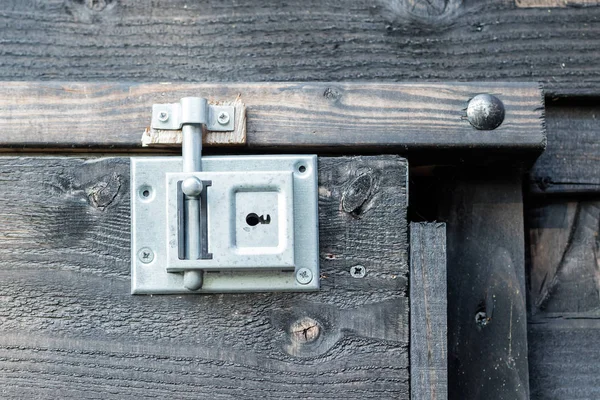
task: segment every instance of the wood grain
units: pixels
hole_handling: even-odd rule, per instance
[[[585,199],[540,199],[531,205],[527,212],[530,242],[530,286],[529,297],[532,317],[529,326],[529,353],[531,377],[531,394],[533,399],[590,399],[599,397],[600,378],[596,372],[600,356],[600,299],[598,295],[600,288],[599,270],[600,266],[600,200],[596,196]]]
[[[0,315],[0,379],[3,399],[40,398],[82,399],[165,398],[261,398],[284,399],[298,398],[361,399],[390,398],[408,399],[408,334],[406,186],[407,162],[398,156],[321,158],[319,162],[319,218],[320,222],[321,290],[315,293],[165,296],[130,296],[129,163],[128,158],[0,158],[0,280],[2,287]],[[340,204],[360,176],[369,176],[371,184],[362,202],[349,213]],[[349,267],[360,264],[369,271],[363,279],[352,278]]]
[[[546,123],[548,139],[547,148],[536,162],[529,175],[530,190],[537,194],[563,194],[596,193],[600,192],[600,125],[600,97],[576,97],[567,99],[563,98],[546,101]]]
[[[448,291],[448,379],[450,399],[529,399],[529,377],[527,355],[527,316],[525,286],[525,269],[523,208],[520,178],[493,176],[487,171],[481,171],[476,175],[466,176],[446,184],[445,196],[440,199],[442,220],[447,223]]]
[[[0,140],[0,147],[67,148],[136,148],[141,146],[141,134],[149,123],[152,103],[176,102],[180,97],[201,95],[212,100],[242,98],[247,108],[247,142],[250,149],[305,150],[362,151],[384,148],[388,151],[459,150],[471,152],[476,149],[486,150],[486,156],[495,151],[505,151],[539,153],[545,146],[541,92],[537,84],[486,83],[410,84],[307,83],[203,84],[119,84],[12,82],[0,86],[0,130],[7,133]],[[493,131],[479,131],[473,128],[465,118],[465,109],[471,97],[480,93],[493,93],[505,103],[506,117],[501,126]],[[233,139],[227,135],[220,141],[213,140],[213,144],[229,143]],[[241,136],[232,141],[239,144],[242,140]]]
[[[516,0],[516,5],[519,7],[542,7],[546,8],[565,7],[585,7],[596,6],[600,5],[600,1],[596,0]]]
[[[600,82],[598,51],[600,8],[554,8],[550,14],[546,8],[520,8],[511,0],[428,0],[347,0],[343,1],[319,0],[288,2],[255,0],[195,2],[176,0],[148,2],[144,0],[55,0],[42,2],[31,0],[5,0],[0,7],[0,37],[2,41],[0,80],[52,80],[186,82],[195,81],[346,81],[350,80],[393,81],[403,80],[474,81],[543,81],[551,91],[557,88],[585,88]]]
[[[446,228],[444,223],[410,223],[410,298],[411,320],[410,360],[411,400],[444,400],[448,398],[447,369],[447,285],[446,262]]]

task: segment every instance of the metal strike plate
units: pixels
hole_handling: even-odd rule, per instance
[[[196,293],[315,290],[319,288],[317,168],[316,155],[285,155],[281,156],[244,156],[202,157],[202,172],[182,173],[182,158],[168,157],[131,158],[132,237],[132,294]],[[181,257],[178,204],[181,200],[178,188],[182,180],[193,175],[205,183],[202,202],[206,247],[202,260],[186,260]],[[204,270],[204,281],[201,289],[193,292],[183,287],[183,271]]]
[[[181,130],[183,123],[188,123],[205,124],[208,131],[234,131],[235,107],[231,106],[214,105],[208,104],[204,101],[197,104],[188,104],[195,112],[191,114],[185,112],[186,108],[180,103],[166,104],[153,104],[151,126],[154,129],[167,130]],[[194,100],[205,100],[197,98],[187,98]]]

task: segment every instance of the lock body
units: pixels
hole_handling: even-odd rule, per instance
[[[183,158],[165,157],[131,158],[132,230],[132,294],[187,293],[204,292],[293,291],[315,290],[319,288],[317,157],[310,155],[240,156],[202,157],[202,171],[184,172]],[[182,187],[191,176],[203,184],[201,194],[191,202]],[[183,281],[185,275],[202,274],[201,287],[190,290]],[[190,231],[194,248],[191,254],[186,247],[190,242]]]

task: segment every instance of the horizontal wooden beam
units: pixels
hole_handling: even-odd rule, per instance
[[[563,0],[412,0],[346,0],[339,2],[308,0],[297,2],[246,0],[239,2],[192,2],[188,0],[153,1],[127,0],[112,1],[54,0],[50,2],[13,0],[3,0],[0,21],[1,55],[0,80],[171,81],[199,82],[222,81],[389,81],[504,81],[538,80],[557,88],[573,89],[600,82],[599,24],[600,7],[536,8],[521,8],[515,4],[534,3],[558,4]],[[588,3],[594,0],[564,0],[566,4]]]
[[[0,88],[0,129],[5,133],[0,139],[0,148],[86,148],[133,149],[142,147],[142,135],[149,124],[152,104],[178,101],[183,96],[203,96],[215,101],[240,99],[246,106],[246,138],[242,135],[213,134],[206,137],[208,146],[243,145],[245,138],[250,149],[354,150],[359,152],[371,149],[404,152],[427,150],[459,150],[472,152],[477,150],[541,152],[545,145],[542,95],[538,83],[426,83],[420,84],[306,83],[184,84],[141,84],[6,82]],[[495,94],[504,104],[506,117],[496,130],[477,130],[470,125],[465,110],[470,99],[480,93]],[[179,146],[178,136],[172,136],[172,145]],[[167,145],[170,141],[166,138],[160,145]]]

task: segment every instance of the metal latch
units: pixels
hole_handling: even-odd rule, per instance
[[[318,239],[317,162],[315,155],[244,156],[202,157],[202,130],[226,131],[235,129],[235,107],[209,105],[205,98],[187,97],[174,104],[158,104],[153,106],[152,129],[182,130],[182,157],[135,157],[131,159],[132,239],[132,294],[212,292],[285,291],[317,290],[319,286]]]

